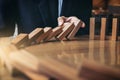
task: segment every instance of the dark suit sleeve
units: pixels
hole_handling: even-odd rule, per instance
[[[92,13],[92,0],[78,0],[79,4],[75,6],[75,9],[73,11],[77,17],[85,22],[86,26],[85,28],[81,28],[78,33],[78,34],[89,34],[89,24],[91,24],[89,22],[91,22],[89,20],[91,16],[91,13]],[[76,3],[77,4],[77,3]],[[75,11],[74,11],[75,10]]]

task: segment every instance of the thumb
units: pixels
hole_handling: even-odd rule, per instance
[[[58,17],[58,24],[59,26],[63,25],[65,21],[65,17],[63,15],[62,17]]]

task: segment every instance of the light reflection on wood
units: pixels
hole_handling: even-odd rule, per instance
[[[116,50],[115,46],[117,46],[112,44],[115,44],[109,41],[101,41],[97,40],[95,41],[89,40],[91,41],[70,41],[64,42],[58,43],[60,42],[50,43],[37,45],[33,47],[34,46],[32,46],[25,49],[30,52],[39,57],[49,56],[58,58],[58,59],[68,62],[68,63],[77,64],[80,62],[83,57],[86,58],[88,58],[90,60],[94,60],[103,64],[106,64],[111,65],[111,62],[113,66],[114,65],[116,64],[115,58],[117,53]],[[117,56],[117,62],[119,58],[119,56],[118,58],[119,53]],[[33,50],[34,48],[34,52]],[[82,54],[82,58],[81,56]],[[112,57],[112,61],[111,59]]]
[[[100,59],[100,62],[104,64],[105,62],[105,55],[104,57],[105,53],[105,42],[104,41],[100,41],[100,48],[99,46],[100,51],[99,55]]]
[[[120,42],[119,42],[115,45],[117,45],[117,52],[116,50],[117,54],[116,56],[117,58],[117,65],[119,65],[120,63]]]
[[[111,43],[110,41],[110,53],[111,65],[117,64],[116,63],[116,41],[112,41]]]
[[[91,41],[69,41],[55,42],[43,43],[38,45],[32,46],[25,48],[25,50],[26,50],[34,55],[39,58],[45,58],[43,57],[48,56],[52,58],[56,58],[61,60],[69,64],[74,65],[77,67],[79,63],[83,60],[81,59],[88,58],[89,60],[93,60],[99,62],[103,64],[106,64],[110,66],[112,65],[112,66],[116,65],[120,65],[120,42],[116,42],[116,43],[112,41],[113,42],[105,41],[94,40],[96,41],[89,40]],[[117,59],[117,63],[116,61]]]
[[[33,74],[33,77],[32,74],[30,75],[26,73],[27,71],[30,72],[28,71],[32,72],[32,71],[36,73],[37,74],[43,73],[51,77],[62,80],[71,80],[69,79],[75,80],[73,79],[78,80],[78,78],[76,74],[77,74],[76,69],[75,69],[72,67],[68,66],[65,64],[56,60],[56,59],[48,57],[44,58],[46,57],[37,59],[36,56],[32,55],[26,51],[22,50],[19,51],[17,51],[13,53],[10,55],[10,59],[12,63],[14,66],[15,67],[23,72],[31,78],[34,79],[36,78]],[[35,80],[41,80],[40,77],[41,79],[40,75],[39,77],[37,77],[38,79]],[[22,61],[21,59],[22,57]]]
[[[94,41],[92,40],[90,41],[89,42],[89,50],[88,57],[90,60],[94,60]]]

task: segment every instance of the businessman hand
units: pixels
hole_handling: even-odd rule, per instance
[[[61,16],[62,17],[58,17],[58,24],[59,26],[63,26],[69,23],[74,23],[75,26],[79,26],[83,28],[85,27],[85,23],[81,20],[74,16],[69,17]],[[80,26],[81,25],[77,25],[78,20],[79,21],[81,21],[82,25]]]

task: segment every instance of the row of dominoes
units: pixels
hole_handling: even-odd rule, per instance
[[[72,35],[74,34],[70,32],[74,32],[73,30],[77,31],[78,30],[74,29],[76,27],[72,24],[69,24],[62,28],[61,27],[57,27],[53,29],[49,27],[47,27],[43,29],[41,28],[37,28],[29,34],[21,34],[19,35],[13,40],[9,46],[0,48],[0,53],[1,59],[2,57],[5,62],[7,67],[11,70],[12,68],[13,67],[19,70],[25,74],[29,77],[34,80],[47,80],[50,78],[52,78],[60,80],[96,80],[120,80],[120,71],[115,69],[92,62],[91,62],[87,60],[83,61],[79,70],[77,70],[74,68],[60,61],[49,57],[45,58],[38,59],[30,53],[24,50],[25,49],[19,50],[17,49],[21,46],[28,45],[34,42],[39,43],[43,40],[48,41],[46,40],[50,40],[53,37],[57,37],[58,40],[62,40],[63,39],[67,36],[68,37],[70,37],[70,33]],[[62,30],[59,30],[60,29]]]
[[[19,48],[22,48],[26,46],[30,45],[35,42],[36,43],[40,43],[42,41],[49,41],[51,38],[56,37],[57,40],[62,40],[66,37],[70,39],[70,38],[74,37],[74,36],[78,30],[79,30],[80,26],[76,26],[76,28],[73,23],[69,23],[69,24],[63,27],[57,27],[53,29],[50,27],[41,28],[37,28],[34,30],[29,34],[22,33],[17,36],[17,37],[12,40],[10,45],[3,47],[0,48],[0,56],[3,62],[2,62],[4,66],[5,63],[5,65],[11,73],[12,69],[12,67],[9,61],[8,56],[10,53],[16,50],[19,50]],[[81,25],[81,23],[79,20],[77,25]]]
[[[26,34],[22,33],[18,35],[15,39],[13,39],[11,43],[17,46],[20,46],[24,44],[25,45],[31,44],[32,42],[39,43],[42,41],[48,41],[53,38],[56,38],[56,40],[63,40],[64,38],[71,39],[72,39],[80,28],[80,25],[82,25],[82,24],[80,21],[76,24],[79,25],[79,26],[76,26],[72,23],[70,23],[66,25],[63,27],[56,27],[52,29],[51,27],[39,28],[37,28],[30,33],[31,34]]]
[[[109,38],[113,41],[116,41],[118,38],[118,33],[119,31],[118,32],[119,28],[120,23],[119,25],[119,19],[117,18],[113,18],[112,21],[112,29],[110,30],[112,30],[111,34],[111,38]],[[100,31],[100,40],[105,40],[107,36],[106,35],[107,24],[108,20],[107,22],[108,19],[104,17],[102,18],[101,19],[101,24],[100,28],[101,26]],[[96,18],[95,17],[91,17],[90,20],[90,35],[89,36],[90,40],[94,40],[95,38],[95,31],[96,25],[95,27],[96,22]]]

